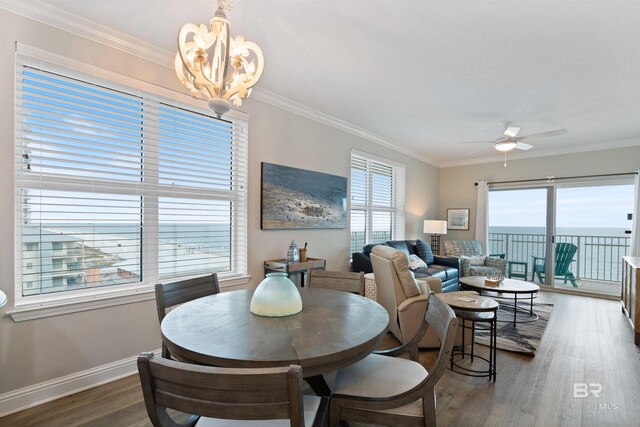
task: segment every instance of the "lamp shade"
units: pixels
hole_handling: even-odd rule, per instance
[[[435,234],[447,234],[447,221],[437,220],[425,220],[423,230],[424,233]]]

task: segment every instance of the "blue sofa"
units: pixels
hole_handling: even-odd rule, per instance
[[[408,255],[415,254],[419,256],[427,265],[427,267],[418,268],[414,270],[415,278],[436,277],[442,281],[442,292],[450,292],[459,290],[459,282],[460,262],[457,257],[438,256],[433,254],[429,244],[427,242],[419,240],[394,240],[382,243],[374,244],[369,244],[363,247],[363,252],[354,252],[352,255],[352,271],[369,273],[373,272],[370,257],[371,249],[378,244],[389,246],[402,251]]]

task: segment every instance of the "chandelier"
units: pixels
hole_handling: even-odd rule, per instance
[[[255,43],[247,41],[240,35],[233,39],[230,34],[230,22],[226,19],[225,10],[229,11],[233,8],[228,0],[218,0],[218,8],[211,20],[209,30],[204,24],[196,25],[188,22],[181,28],[178,38],[178,51],[175,58],[175,69],[180,82],[190,90],[191,96],[197,99],[207,99],[209,108],[219,117],[230,110],[232,105],[236,108],[242,106],[242,100],[249,96],[252,88],[259,80],[263,72],[264,62],[261,50]]]

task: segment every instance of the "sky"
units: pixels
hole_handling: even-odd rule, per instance
[[[610,227],[631,229],[631,221],[627,219],[627,214],[633,212],[633,199],[634,185],[616,185],[557,188],[556,192],[557,198],[556,227],[574,227],[597,228]],[[519,190],[490,191],[489,196],[489,216],[490,226],[544,227],[546,222],[546,189],[523,189]]]

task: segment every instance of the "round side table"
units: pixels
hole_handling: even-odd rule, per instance
[[[496,301],[490,298],[481,296],[472,291],[435,294],[436,296],[451,306],[461,323],[462,331],[462,346],[452,352],[450,370],[464,375],[476,377],[487,377],[491,380],[496,381],[496,332],[497,312],[499,305]],[[489,330],[489,358],[474,354],[475,330]],[[467,354],[470,355],[472,365],[476,357],[487,363],[487,369],[475,369],[470,366],[466,367],[460,365],[456,358],[464,359]],[[465,338],[464,329],[471,329],[472,333],[470,354],[465,352]],[[477,326],[477,324],[487,324],[487,326]]]
[[[377,285],[376,285],[374,273],[368,273],[364,275],[365,281],[365,297],[377,302]]]

